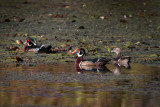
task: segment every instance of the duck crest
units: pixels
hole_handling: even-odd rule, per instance
[[[36,46],[37,44],[37,42],[34,38],[28,37],[25,43],[23,44],[27,44],[29,46]]]
[[[78,57],[82,57],[86,56],[86,53],[84,49],[82,48],[76,50],[79,51],[77,53]]]

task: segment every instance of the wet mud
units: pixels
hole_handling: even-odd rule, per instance
[[[27,62],[41,63],[56,62],[61,62],[74,61],[74,57],[69,55],[65,52],[52,54],[42,54],[24,53],[24,46],[22,43],[27,39],[25,38],[29,36],[37,39],[37,44],[50,44],[53,48],[57,48],[64,49],[69,48],[66,46],[74,46],[74,48],[80,47],[84,47],[87,51],[87,57],[91,58],[100,57],[112,58],[115,56],[108,51],[115,47],[119,47],[123,49],[123,55],[132,56],[132,62],[154,65],[159,65],[160,59],[160,42],[159,23],[160,19],[159,6],[160,4],[158,0],[155,0],[153,3],[151,0],[143,1],[138,2],[129,0],[128,1],[96,0],[92,2],[80,0],[72,1],[55,0],[45,1],[41,0],[41,1],[32,0],[24,1],[18,1],[2,0],[0,3],[0,41],[0,63],[11,63],[17,61],[14,59],[18,56],[28,60]],[[22,42],[17,42],[18,39]]]

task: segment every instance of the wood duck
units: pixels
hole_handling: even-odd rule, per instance
[[[51,45],[45,44],[46,45],[36,46],[27,46],[24,48],[24,52],[28,53],[27,52],[41,53],[50,53],[50,49],[53,47]]]
[[[52,48],[52,46],[48,44],[41,45],[37,45],[37,43],[35,39],[30,37],[28,38],[27,39],[24,44],[28,44],[27,45],[26,47],[25,45],[24,52],[28,53],[27,52],[42,53],[54,53],[67,51],[67,53],[69,49],[70,51],[71,46],[70,45],[68,49],[55,48]]]
[[[116,53],[116,57],[113,62],[113,63],[118,65],[119,66],[124,66],[126,68],[130,67],[129,66],[130,58],[132,57],[127,56],[121,57],[121,49],[117,47],[118,48],[114,48],[111,52],[115,52]]]
[[[40,53],[49,53],[52,47],[52,46],[47,44],[38,46],[36,40],[33,38],[29,38],[31,37],[27,38],[27,39],[24,44],[27,44],[27,46],[25,46],[24,51],[25,53],[29,52]]]
[[[102,58],[88,59],[83,59],[83,58],[86,54],[85,50],[83,48],[79,48],[75,50],[71,53],[74,54],[76,53],[78,57],[77,58],[75,62],[75,66],[77,67],[86,66],[104,66],[111,60],[105,59],[107,58]]]

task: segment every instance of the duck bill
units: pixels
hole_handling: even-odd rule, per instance
[[[24,44],[27,44],[27,41],[25,41]]]
[[[73,51],[72,54],[74,54],[78,53],[79,50],[77,49]]]
[[[115,52],[113,49],[111,52]]]

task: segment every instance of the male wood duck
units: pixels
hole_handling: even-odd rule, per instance
[[[127,56],[121,57],[121,49],[117,47],[118,48],[114,48],[111,52],[115,52],[116,53],[116,57],[113,62],[114,64],[118,64],[118,66],[124,66],[126,68],[130,67],[129,66],[130,58],[132,57]]]
[[[28,44],[27,45],[26,47],[25,45],[24,52],[28,53],[26,52],[42,53],[49,53],[52,47],[52,46],[47,44],[38,46],[36,40],[33,38],[29,37],[29,39],[28,37],[24,44]]]
[[[105,58],[101,58],[89,59],[83,59],[83,58],[86,54],[85,50],[83,48],[79,48],[75,50],[71,53],[74,54],[76,53],[78,57],[77,58],[75,62],[75,66],[77,67],[84,66],[104,66],[111,60],[109,60]]]

